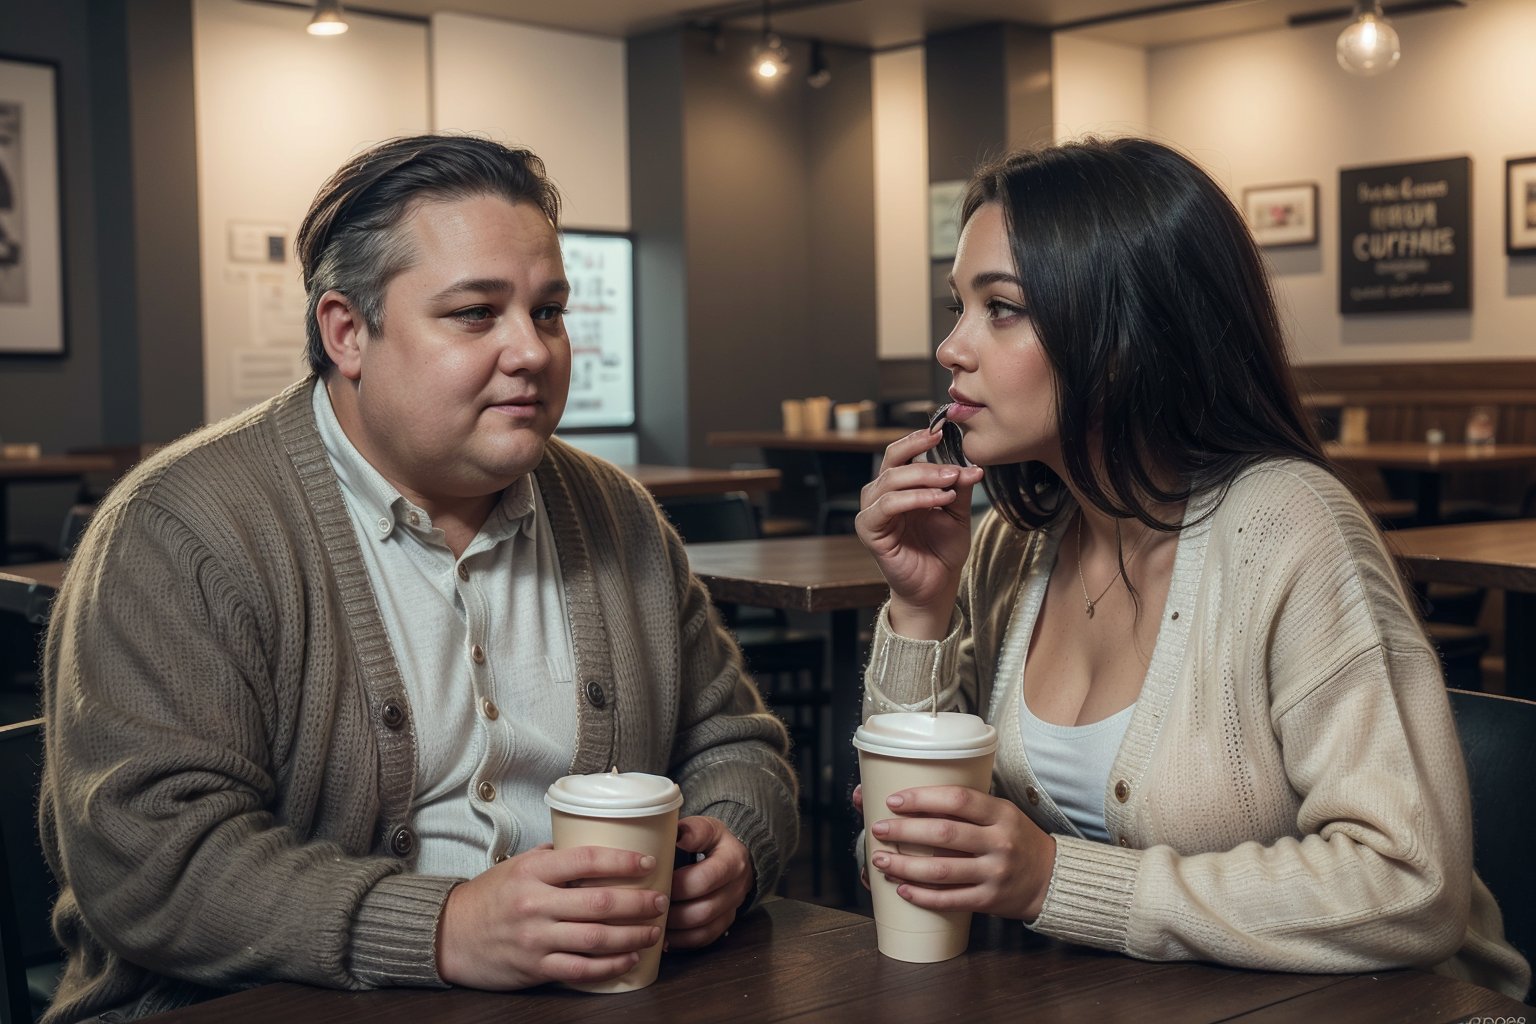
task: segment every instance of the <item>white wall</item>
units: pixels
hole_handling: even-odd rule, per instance
[[[625,46],[623,40],[549,30],[497,20],[442,13],[431,19],[433,128],[482,132],[501,142],[529,147],[542,158],[565,201],[562,220],[568,227],[628,231],[630,224]]]
[[[1536,357],[1536,260],[1510,261],[1503,249],[1505,159],[1536,152],[1536,74],[1529,50],[1536,37],[1536,5],[1526,0],[1484,0],[1469,7],[1396,18],[1403,54],[1399,67],[1373,80],[1349,76],[1336,63],[1333,44],[1341,24],[1259,33],[1152,51],[1149,58],[1150,114],[1158,137],[1179,143],[1234,193],[1257,184],[1316,181],[1321,187],[1319,246],[1267,250],[1276,273],[1277,292],[1289,316],[1294,357],[1302,363],[1489,360]],[[1341,316],[1338,312],[1338,171],[1342,167],[1457,156],[1472,157],[1472,311]]]
[[[206,416],[214,421],[257,402],[303,374],[303,297],[292,239],[317,189],[349,156],[384,138],[428,130],[426,25],[349,13],[350,32],[336,37],[312,37],[304,31],[309,15],[302,9],[224,0],[195,0],[194,45],[205,371]],[[247,225],[246,238],[261,242],[270,234],[282,235],[282,261],[234,259],[231,249],[231,225]]]
[[[872,59],[877,320],[877,356],[882,359],[925,358],[931,355],[929,297],[926,96],[922,47],[875,54]]]
[[[1149,121],[1148,84],[1148,58],[1143,48],[1091,39],[1080,33],[1055,33],[1052,38],[1052,80],[1053,138],[1058,142],[1085,134],[1108,136],[1153,134]]]

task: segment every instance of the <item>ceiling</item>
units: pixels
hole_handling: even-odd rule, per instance
[[[772,28],[782,34],[875,49],[892,49],[916,43],[928,35],[982,23],[1003,21],[1052,29],[1079,29],[1100,39],[1145,46],[1157,46],[1227,35],[1282,28],[1290,15],[1348,6],[1348,0],[969,0],[772,0]],[[762,26],[761,4],[752,0],[415,0],[358,0],[353,9],[424,17],[449,12],[484,16],[541,26],[616,37],[623,37],[690,23],[719,24],[756,31]]]

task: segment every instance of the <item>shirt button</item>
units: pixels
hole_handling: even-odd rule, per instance
[[[1114,793],[1118,801],[1122,803],[1126,803],[1130,795],[1130,788],[1128,783],[1123,779],[1117,781],[1114,788]]]
[[[494,862],[498,864],[502,863],[509,859],[510,855],[504,852],[495,856]]]
[[[469,577],[469,571],[466,564],[460,562],[457,567],[457,572],[458,578],[462,581],[468,581]]]
[[[1025,796],[1028,802],[1032,805],[1038,805],[1039,801],[1039,792],[1034,786],[1027,786],[1025,790]]]
[[[472,659],[476,664],[483,664],[485,660],[485,654],[483,648],[478,643],[471,646],[470,654]]]
[[[594,680],[590,680],[584,685],[585,693],[590,703],[597,708],[603,708],[607,702],[607,697],[601,684]]]
[[[390,842],[390,848],[398,857],[407,857],[414,851],[416,843],[416,838],[412,830],[407,826],[400,826],[392,835]]]
[[[387,535],[390,532],[391,524],[389,519],[381,517],[377,522],[376,526],[381,536]]]
[[[488,781],[481,781],[477,788],[477,794],[481,800],[488,803],[494,801],[496,794],[496,790],[492,783]]]
[[[482,704],[482,711],[486,718],[493,721],[497,719],[499,715],[499,710],[494,702],[489,699],[485,699]]]
[[[399,730],[405,722],[405,713],[403,707],[395,701],[388,701],[382,706],[381,717],[383,722],[390,730]]]

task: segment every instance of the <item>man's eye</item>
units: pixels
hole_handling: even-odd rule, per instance
[[[457,320],[468,323],[478,323],[490,319],[494,314],[489,307],[481,305],[470,307],[456,311],[451,315]]]
[[[567,308],[558,304],[552,304],[537,308],[534,312],[534,319],[544,321],[551,321],[559,319],[569,313]]]

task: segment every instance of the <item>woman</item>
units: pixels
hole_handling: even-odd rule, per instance
[[[1438,664],[1376,528],[1329,468],[1296,398],[1262,261],[1242,220],[1220,188],[1190,160],[1155,142],[1089,140],[1011,157],[978,171],[968,188],[952,282],[957,323],[937,354],[953,376],[945,430],[961,430],[968,467],[927,461],[941,435],[923,430],[893,443],[864,494],[856,528],[891,585],[866,678],[865,713],[933,708],[975,712],[999,727],[995,796],[936,786],[895,793],[875,834],[969,854],[929,859],[879,852],[872,861],[914,905],[1018,917],[1047,935],[1156,960],[1197,959],[1268,970],[1359,971],[1406,965],[1430,967],[1523,997],[1531,974],[1503,937],[1498,907],[1471,869],[1471,817],[1463,763]],[[996,508],[971,536],[970,490],[982,480]]]

